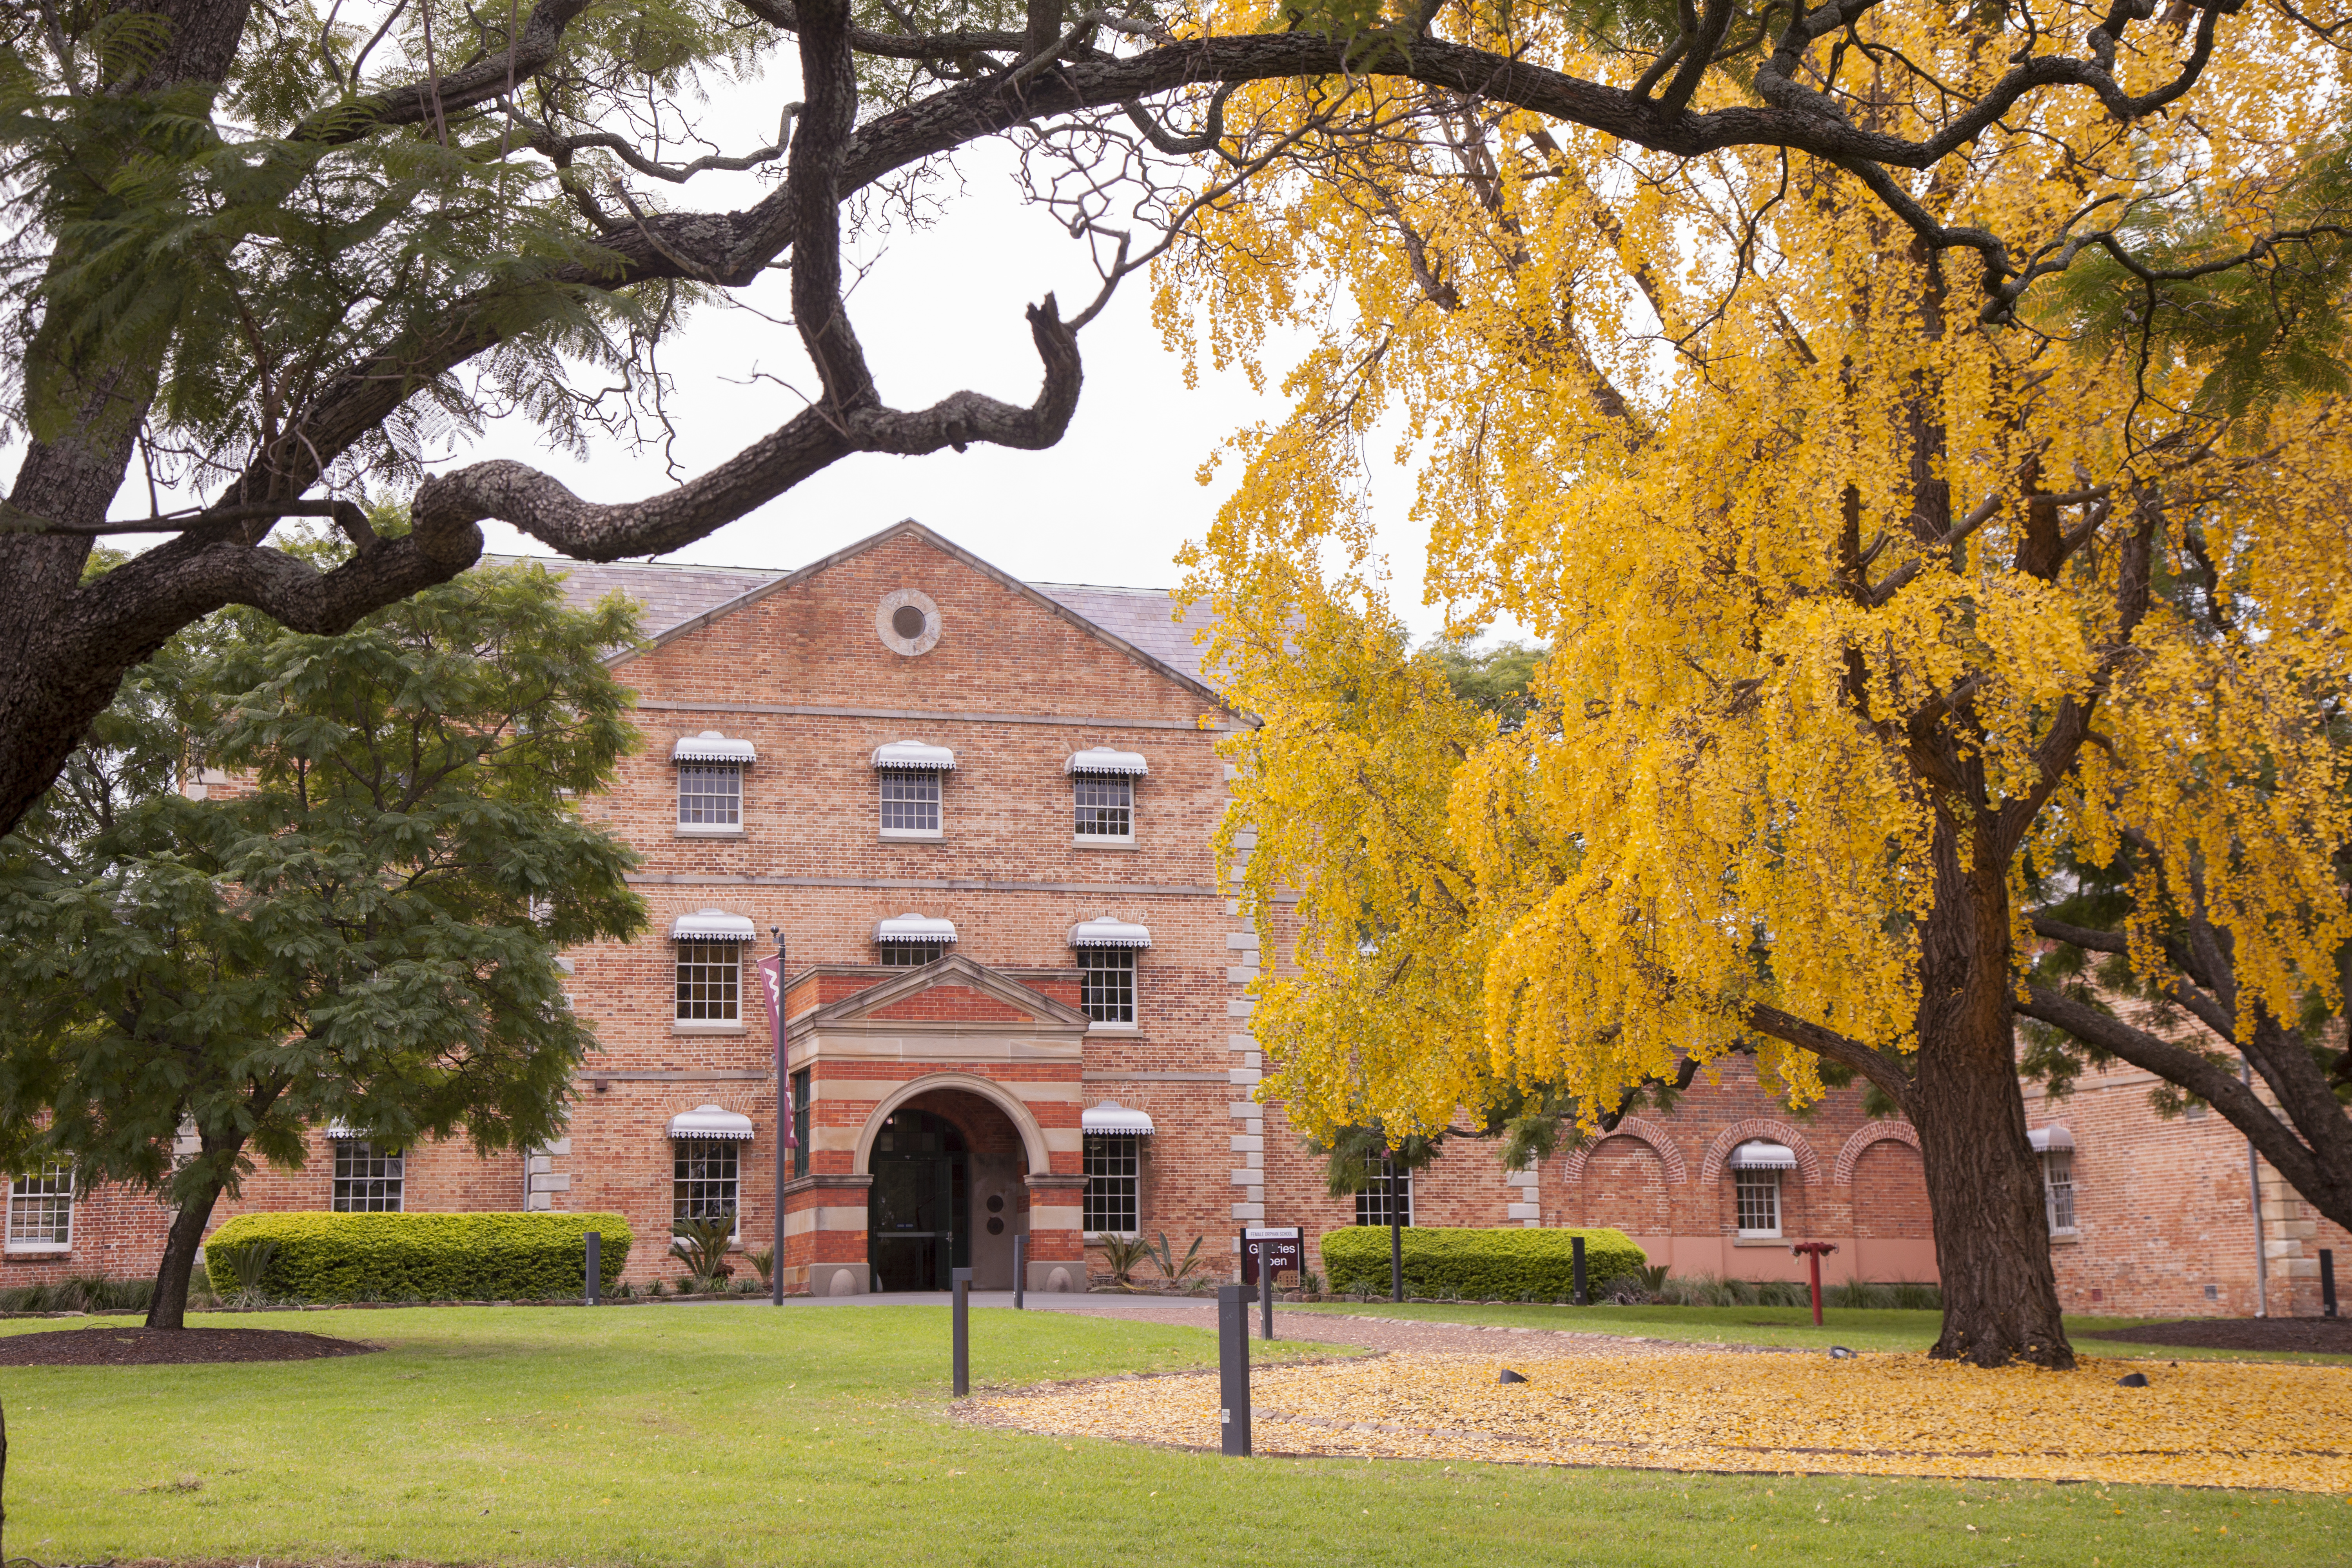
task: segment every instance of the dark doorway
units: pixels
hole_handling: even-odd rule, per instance
[[[871,1154],[869,1254],[875,1291],[946,1290],[950,1287],[950,1268],[970,1267],[968,1158],[963,1136],[952,1123],[930,1112],[900,1109],[886,1120]]]

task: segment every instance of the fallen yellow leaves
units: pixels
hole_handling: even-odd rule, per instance
[[[1254,1444],[1258,1452],[1716,1470],[1983,1477],[2196,1485],[2352,1492],[2352,1377],[2335,1368],[2200,1363],[2162,1366],[2085,1359],[2074,1373],[2021,1367],[1987,1371],[1903,1353],[1836,1360],[1803,1355],[1690,1352],[1621,1359],[1585,1357],[1512,1364],[1528,1382],[1499,1385],[1497,1359],[1420,1353],[1293,1366],[1261,1365],[1254,1373]],[[1213,1447],[1219,1441],[1217,1378],[1206,1373],[1071,1385],[977,1401],[979,1418],[1042,1433]],[[2152,1387],[2119,1388],[2115,1378],[2130,1370],[2148,1371]]]

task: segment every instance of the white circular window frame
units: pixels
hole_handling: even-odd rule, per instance
[[[940,616],[936,602],[919,590],[902,588],[883,596],[875,615],[876,634],[885,647],[904,657],[920,657],[935,648],[940,637]],[[909,638],[900,636],[891,623],[897,611],[911,605],[924,615],[926,626],[921,635]]]

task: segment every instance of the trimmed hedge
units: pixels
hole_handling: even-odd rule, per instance
[[[1615,1228],[1451,1227],[1405,1226],[1402,1232],[1403,1271],[1408,1295],[1433,1296],[1450,1290],[1466,1298],[1509,1300],[1526,1292],[1546,1300],[1569,1297],[1573,1293],[1572,1237],[1585,1237],[1588,1292],[1595,1300],[1612,1279],[1646,1267],[1646,1256],[1629,1237]],[[1351,1226],[1327,1233],[1320,1243],[1326,1268],[1334,1292],[1387,1294],[1391,1287],[1390,1233],[1386,1226]]]
[[[205,1245],[207,1269],[222,1293],[235,1291],[238,1276],[225,1252],[255,1241],[273,1242],[278,1249],[260,1287],[268,1297],[314,1301],[542,1299],[582,1295],[585,1285],[584,1234],[601,1232],[600,1272],[606,1292],[616,1285],[634,1239],[627,1221],[615,1213],[300,1213],[245,1214],[224,1224]]]

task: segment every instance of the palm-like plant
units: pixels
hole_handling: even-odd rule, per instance
[[[676,1223],[670,1253],[687,1265],[694,1290],[722,1289],[732,1272],[726,1261],[734,1234],[734,1212],[722,1211],[714,1215],[681,1220]]]
[[[1122,1290],[1134,1290],[1133,1273],[1152,1257],[1150,1246],[1139,1237],[1126,1237],[1105,1232],[1097,1238],[1114,1287]]]
[[[1162,1277],[1171,1283],[1180,1283],[1192,1274],[1206,1265],[1199,1256],[1203,1238],[1196,1236],[1190,1248],[1181,1260],[1174,1257],[1171,1247],[1163,1231],[1160,1235],[1156,1247],[1147,1247],[1146,1255],[1154,1264]]]

